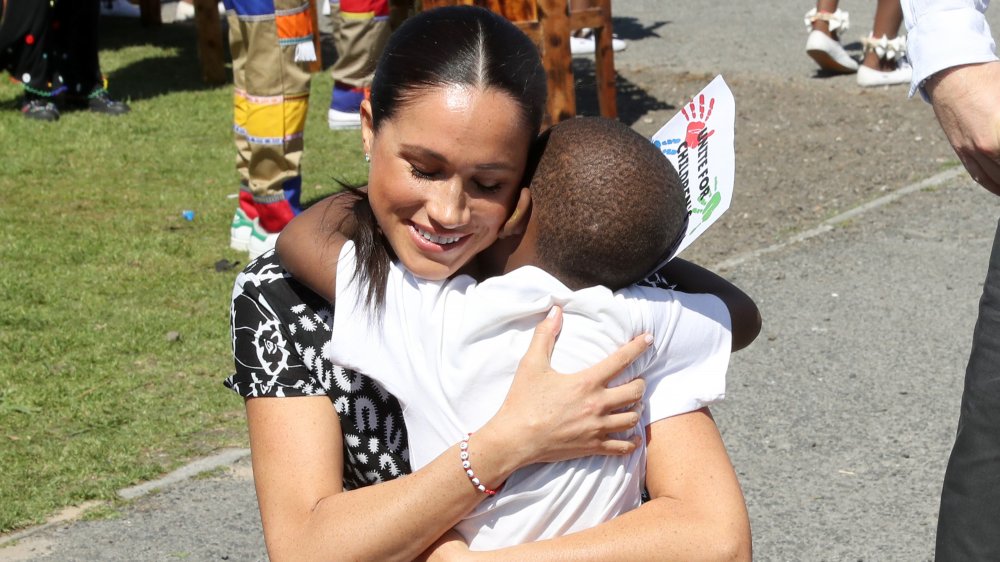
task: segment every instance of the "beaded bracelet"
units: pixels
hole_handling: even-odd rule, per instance
[[[466,474],[475,488],[489,496],[493,496],[498,492],[483,485],[479,479],[475,475],[471,465],[470,456],[468,451],[469,445],[469,440],[473,434],[469,433],[465,437],[460,443],[460,458]]]

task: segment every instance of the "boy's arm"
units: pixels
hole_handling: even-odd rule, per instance
[[[720,276],[695,264],[679,258],[674,258],[657,272],[667,280],[675,284],[677,290],[689,293],[710,293],[721,299],[729,310],[732,330],[732,351],[737,351],[750,345],[760,333],[762,321],[758,307],[750,297],[736,286]]]
[[[282,266],[298,281],[330,302],[335,301],[336,274],[338,258],[342,247],[350,234],[349,230],[353,225],[351,207],[356,198],[350,194],[342,193],[325,198],[313,205],[294,218],[282,231],[276,243],[276,254]]]

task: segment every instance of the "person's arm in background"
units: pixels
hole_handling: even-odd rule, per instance
[[[664,280],[674,285],[676,290],[688,293],[706,293],[715,295],[723,301],[730,312],[732,336],[732,351],[737,351],[748,346],[756,339],[761,329],[762,321],[759,310],[752,298],[730,282],[713,272],[680,258],[674,258],[657,272]]]
[[[972,178],[992,193],[1000,195],[1000,64],[995,54],[995,44],[985,17],[988,0],[901,0],[908,34],[907,49],[913,68],[910,96],[920,89],[932,104],[939,122],[953,148]]]

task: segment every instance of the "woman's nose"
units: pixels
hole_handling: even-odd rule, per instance
[[[427,204],[427,212],[430,219],[440,227],[448,229],[454,229],[466,225],[470,219],[470,212],[468,207],[466,194],[461,181],[458,177],[438,185]]]

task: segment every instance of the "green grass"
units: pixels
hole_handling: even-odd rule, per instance
[[[231,135],[231,87],[203,87],[199,78],[193,26],[169,26],[147,31],[134,20],[103,19],[101,63],[114,97],[129,99],[134,112],[118,119],[81,112],[65,113],[57,124],[28,121],[17,112],[20,87],[3,78],[0,86],[0,350],[0,533],[36,523],[60,508],[93,499],[110,500],[117,489],[155,477],[215,448],[246,444],[242,401],[220,384],[232,368],[228,327],[228,302],[233,280],[248,258],[228,248],[228,224],[235,206],[237,179]],[[357,131],[333,133],[326,128],[325,113],[331,82],[326,73],[315,75],[306,141],[303,199],[310,202],[336,190],[334,179],[363,182],[365,169]],[[213,265],[220,259],[242,262],[236,269],[218,273]],[[197,213],[192,223],[180,217],[185,208]],[[180,333],[179,341],[167,341],[171,330]]]

